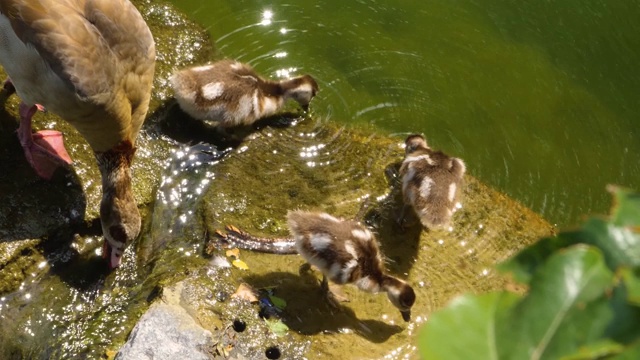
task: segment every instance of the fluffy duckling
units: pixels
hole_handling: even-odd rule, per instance
[[[406,282],[386,273],[381,253],[374,235],[357,221],[342,220],[325,213],[292,211],[287,214],[288,225],[293,239],[275,239],[257,238],[232,227],[227,227],[228,235],[219,234],[225,240],[240,248],[273,253],[298,253],[310,264],[320,269],[323,274],[322,289],[328,291],[328,279],[337,284],[354,284],[363,291],[374,293],[384,291],[393,305],[399,309],[405,322],[410,320],[410,310],[415,301],[415,292]]]
[[[318,90],[318,84],[311,76],[305,75],[287,80],[277,81],[266,80],[259,76],[249,65],[231,60],[223,60],[212,64],[188,68],[175,72],[170,79],[179,106],[192,117],[199,120],[204,120],[222,129],[242,125],[249,125],[260,119],[273,114],[280,110],[288,99],[292,99],[299,103],[306,112],[310,102]]]
[[[100,218],[105,241],[103,255],[107,257],[111,268],[119,266],[124,249],[139,234],[141,219],[132,193],[130,167],[135,151],[135,141],[148,109],[155,64],[155,45],[150,31],[137,9],[127,0],[2,0],[0,6],[0,62],[11,79],[5,88],[14,89],[21,99],[19,137],[28,161],[41,177],[50,178],[59,165],[72,162],[63,146],[61,133],[54,131],[31,133],[31,119],[40,104],[72,124],[88,142],[93,149],[102,177],[102,198],[100,206]]]
[[[420,135],[410,135],[405,142],[405,157],[400,169],[400,175],[402,179],[402,189],[404,201],[404,206],[399,221],[401,225],[410,206],[421,221],[422,225],[430,229],[447,225],[456,209],[456,205],[466,168],[464,162],[460,159],[449,156],[440,151],[435,151],[428,146],[424,137]]]

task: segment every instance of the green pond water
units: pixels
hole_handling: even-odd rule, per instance
[[[208,29],[217,49],[217,58],[228,57],[251,63],[259,72],[274,78],[295,74],[310,73],[318,79],[322,91],[312,105],[315,116],[324,120],[365,127],[401,138],[408,132],[423,132],[432,145],[464,158],[471,174],[512,196],[560,226],[572,225],[587,213],[605,213],[610,202],[604,188],[609,182],[638,188],[640,177],[639,103],[640,78],[640,0],[543,1],[490,0],[426,1],[275,1],[237,0],[228,1],[172,0],[174,4]]]

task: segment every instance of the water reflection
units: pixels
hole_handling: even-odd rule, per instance
[[[392,5],[372,1],[308,3],[292,3],[286,0],[272,1],[268,8],[256,0],[230,1],[220,6],[197,0],[174,1],[209,27],[221,55],[243,60],[276,77],[286,77],[297,71],[314,74],[322,88],[315,102],[316,113],[326,119],[390,132],[422,132],[436,146],[468,161],[470,173],[513,196],[560,225],[572,223],[585,213],[607,211],[609,200],[603,186],[610,182],[633,186],[640,182],[640,143],[634,140],[637,136],[635,91],[639,78],[631,60],[620,63],[618,59],[639,59],[627,35],[639,32],[635,3],[626,0],[617,5],[602,1],[591,4],[599,10],[585,13],[569,11],[558,2],[489,1],[481,6],[470,0],[453,3],[415,1]]]

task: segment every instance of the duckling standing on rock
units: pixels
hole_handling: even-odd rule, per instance
[[[209,121],[215,126],[222,129],[242,125],[249,125],[260,119],[273,114],[280,110],[288,99],[292,99],[298,102],[307,112],[309,103],[318,91],[318,84],[309,74],[282,81],[271,81],[262,78],[248,65],[232,60],[223,60],[212,64],[184,69],[174,73],[170,80],[175,93],[175,97],[180,107],[194,119]]]
[[[15,91],[22,101],[19,108],[20,120],[18,135],[28,161],[40,177],[50,179],[59,165],[72,162],[65,149],[59,132],[49,130],[31,134],[31,119],[40,105],[70,122],[81,134],[93,149],[102,177],[102,200],[100,206],[100,218],[105,239],[103,256],[107,257],[111,268],[119,266],[124,248],[139,235],[141,220],[131,187],[130,167],[135,151],[135,141],[148,109],[155,65],[155,45],[150,31],[137,9],[127,0],[2,0],[0,4],[0,62],[11,79],[4,88]]]
[[[402,188],[404,203],[401,215],[398,220],[402,226],[408,208],[412,207],[424,227],[431,229],[447,225],[457,208],[457,201],[466,168],[464,162],[460,159],[449,156],[440,151],[436,151],[430,148],[422,135],[410,135],[405,142],[405,157],[400,169],[400,175],[402,179]]]
[[[232,227],[227,227],[228,234],[217,233],[226,241],[239,248],[271,253],[286,254],[298,253],[310,264],[320,269],[323,274],[322,289],[328,292],[328,279],[337,284],[354,284],[363,291],[374,293],[385,291],[392,304],[399,309],[405,322],[410,320],[410,310],[415,301],[415,293],[411,286],[402,280],[387,274],[383,264],[382,256],[375,238],[372,233],[358,222],[338,219],[326,213],[291,211],[287,216],[289,228],[294,239],[278,239],[258,238]]]

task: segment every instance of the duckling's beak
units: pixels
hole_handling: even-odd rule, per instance
[[[121,262],[122,254],[118,249],[114,249],[110,246],[106,240],[104,241],[102,255],[103,259],[108,259],[109,270],[112,270],[120,266]]]
[[[308,112],[309,110],[309,104],[304,104],[306,105],[301,105],[302,108],[304,112]]]
[[[409,310],[405,310],[407,311],[400,311],[402,316],[403,320],[407,322],[410,321],[411,315],[411,311]]]

